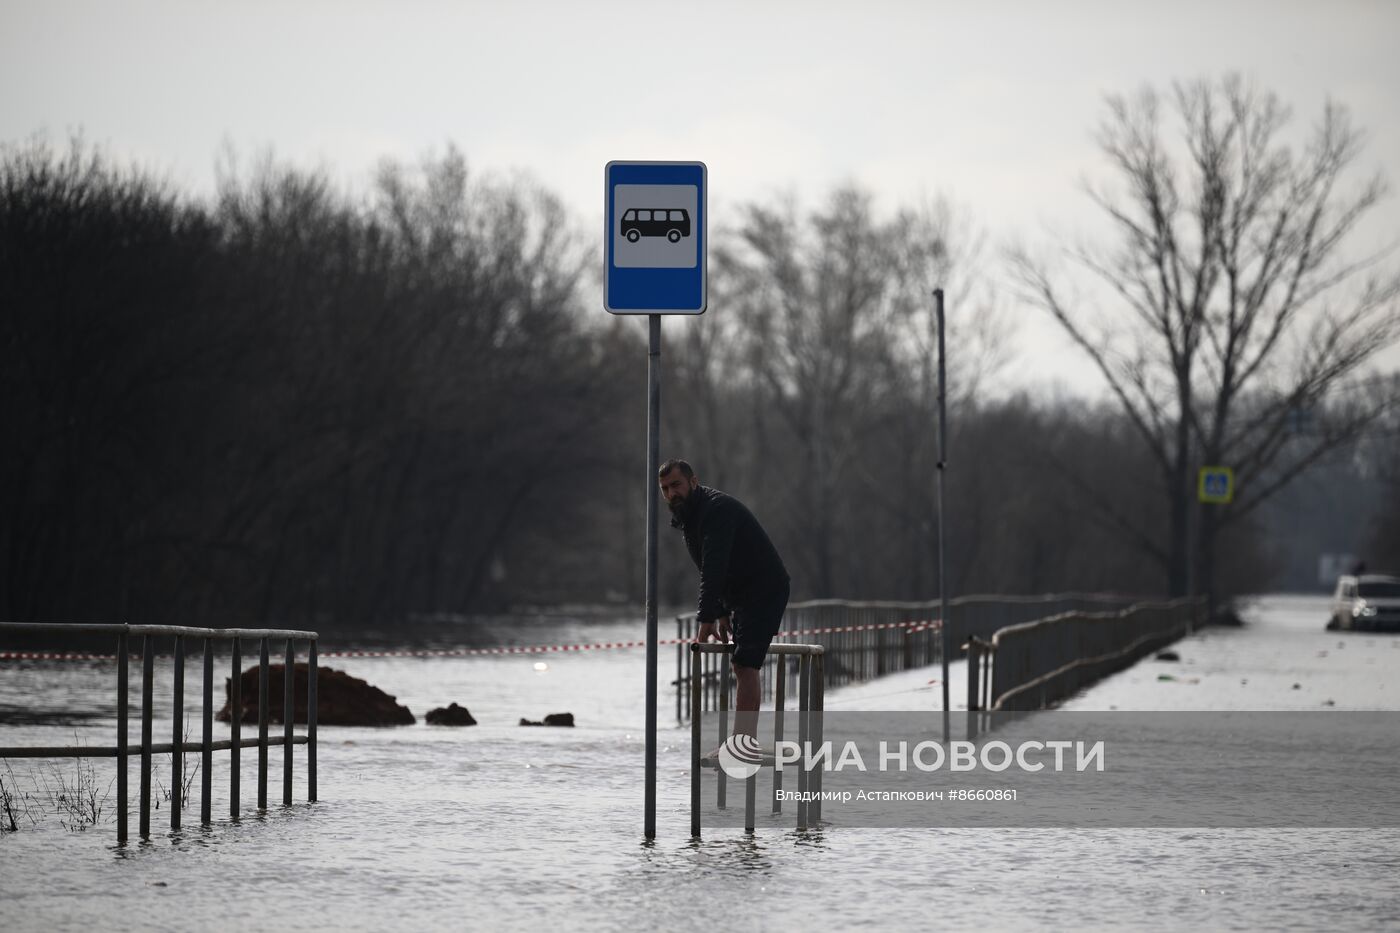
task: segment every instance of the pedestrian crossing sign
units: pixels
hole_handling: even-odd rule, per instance
[[[1233,469],[1222,466],[1201,467],[1199,474],[1198,497],[1200,502],[1211,504],[1226,504],[1232,501],[1234,489]]]

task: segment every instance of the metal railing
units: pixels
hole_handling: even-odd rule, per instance
[[[172,782],[169,811],[172,831],[180,829],[184,754],[202,752],[201,823],[211,823],[212,751],[230,750],[230,819],[240,818],[240,750],[246,747],[258,747],[258,809],[266,810],[269,736],[269,652],[271,639],[284,640],[286,656],[283,693],[283,806],[292,805],[293,745],[307,745],[308,801],[316,801],[317,657],[317,632],[269,629],[220,629],[156,625],[38,623],[0,623],[0,632],[33,632],[71,634],[115,634],[117,638],[117,726],[115,747],[64,746],[52,747],[0,747],[0,758],[117,758],[117,841],[124,844],[128,837],[128,757],[140,754],[139,835],[145,840],[150,834],[152,755],[172,754]],[[155,639],[174,637],[173,731],[171,743],[154,743],[152,736]],[[203,734],[201,743],[183,742],[185,638],[197,638],[203,641]],[[214,662],[213,643],[217,640],[232,640],[230,713],[231,739],[213,741],[213,694]],[[242,739],[242,646],[245,639],[259,641],[258,738]],[[141,725],[139,752],[131,752],[128,743],[128,685],[129,637],[142,636]],[[295,643],[299,640],[308,642],[307,691],[307,727],[304,735],[294,735]]]
[[[824,651],[824,685],[833,687],[941,662],[941,635],[938,600],[902,602],[825,599],[789,604],[775,645],[792,643],[794,639],[821,645]],[[1021,596],[971,595],[949,600],[948,643],[958,653],[970,637],[990,639],[996,631],[1011,625],[1073,611],[1118,610],[1139,599],[1118,594],[1068,593]],[[675,700],[677,722],[683,723],[691,716],[687,699],[698,670],[702,711],[715,710],[720,694],[718,655],[707,653],[696,655],[685,648],[697,636],[696,615],[692,612],[676,617]],[[765,664],[762,677],[762,698],[771,700],[775,684],[772,671]]]
[[[783,741],[786,714],[787,666],[790,657],[797,663],[797,739],[799,747],[820,747],[822,740],[821,712],[824,708],[824,649],[820,644],[773,644],[763,670],[774,667],[774,744]],[[716,758],[702,757],[702,681],[694,678],[691,684],[691,835],[698,838],[701,833],[701,779],[703,769],[712,768],[717,772],[716,804],[719,809],[727,809],[727,775]],[[728,739],[732,644],[690,643],[688,653],[695,658],[714,657],[720,668],[719,710],[717,744],[723,744]],[[798,776],[797,829],[804,830],[821,819],[821,769],[799,768]],[[772,768],[773,814],[781,813],[782,769],[778,767],[776,755],[763,755],[759,769],[745,780],[745,832],[752,833],[755,827],[757,778],[764,765]]]
[[[1204,600],[1183,598],[1169,601],[1139,603],[1117,612],[1070,612],[1002,628],[989,639],[968,638],[968,699],[969,733],[976,735],[982,712],[1041,710],[1193,631]]]

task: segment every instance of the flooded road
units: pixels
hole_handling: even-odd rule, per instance
[[[1400,925],[1400,832],[1389,830],[993,830],[834,829],[813,832],[715,830],[696,843],[688,839],[688,733],[669,726],[663,693],[657,841],[642,844],[642,651],[617,651],[546,657],[527,656],[327,661],[394,693],[420,717],[417,725],[392,729],[322,728],[319,764],[320,803],[252,812],[256,756],[244,752],[244,820],[197,827],[197,803],[185,812],[185,830],[118,849],[111,825],[69,833],[52,814],[0,839],[0,908],[6,930],[382,929],[534,929],[563,922],[571,929],[839,929],[852,927],[985,929],[1376,929]],[[1321,630],[1325,619],[1308,600],[1285,597],[1257,602],[1244,629],[1208,631],[1177,644],[1181,662],[1145,661],[1072,699],[1065,709],[1317,708],[1329,698],[1338,708],[1400,709],[1394,675],[1400,652],[1390,636],[1346,636]],[[111,665],[5,662],[0,668],[0,707],[40,711],[31,723],[0,726],[0,744],[110,743]],[[937,667],[909,672],[828,694],[832,709],[935,709]],[[425,710],[454,700],[468,707],[481,725],[456,731],[422,725]],[[588,641],[638,638],[640,622],[587,626]],[[573,711],[576,729],[521,729],[517,719]],[[526,641],[578,639],[579,630],[532,631]],[[214,787],[227,789],[226,755],[216,755]],[[108,785],[115,766],[96,761],[96,783]],[[24,782],[40,771],[17,760],[13,779]],[[280,780],[280,751],[273,750],[272,773]],[[215,814],[227,811],[227,798],[215,797]],[[161,756],[155,773],[168,774],[169,758]]]

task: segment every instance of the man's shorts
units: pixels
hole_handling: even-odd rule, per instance
[[[735,649],[731,660],[734,665],[757,669],[761,668],[772,640],[779,631],[790,593],[790,584],[784,583],[780,590],[745,601],[745,605],[734,607],[731,619]]]

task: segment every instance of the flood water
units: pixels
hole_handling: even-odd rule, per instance
[[[896,928],[1373,929],[1400,926],[1400,830],[910,830],[868,829],[709,831],[699,843],[688,839],[688,732],[674,727],[674,700],[664,687],[675,662],[663,648],[657,840],[642,843],[643,651],[625,650],[541,656],[325,659],[395,695],[420,717],[415,726],[384,729],[321,727],[318,803],[255,812],[256,750],[243,752],[242,822],[227,822],[228,754],[215,753],[215,824],[199,828],[197,799],[184,813],[185,830],[171,835],[165,808],[154,814],[152,841],[116,847],[110,798],[100,828],[70,833],[51,812],[0,837],[0,912],[5,930],[384,929],[650,929],[839,929],[863,925]],[[1183,640],[1181,678],[1167,684],[1142,667],[1123,672],[1075,699],[1069,708],[1192,708],[1187,692],[1203,684],[1202,703],[1248,709],[1285,708],[1283,686],[1270,687],[1268,669],[1245,675],[1263,683],[1253,692],[1224,688],[1238,664],[1308,664],[1307,704],[1332,698],[1340,707],[1397,709],[1393,687],[1400,650],[1391,636],[1349,639],[1340,651],[1316,599],[1275,598],[1256,605],[1247,630]],[[0,661],[0,710],[29,710],[27,722],[0,726],[0,745],[112,744],[114,664]],[[831,708],[933,709],[932,671],[918,671],[828,694]],[[516,634],[521,643],[640,638],[641,623],[536,625]],[[421,714],[452,700],[468,707],[481,724],[464,730],[428,727]],[[28,788],[56,765],[72,775],[72,763],[13,761],[7,781]],[[516,721],[568,710],[577,717],[575,729],[521,728]],[[157,690],[157,741],[170,741],[169,674]],[[197,735],[198,663],[187,674],[191,735]],[[269,794],[280,803],[281,752],[272,751]],[[94,760],[95,783],[105,790],[115,773],[112,760]],[[1302,705],[1295,671],[1286,673],[1289,702]],[[302,748],[297,748],[296,794],[305,799]],[[168,782],[169,756],[157,756],[156,775]]]

